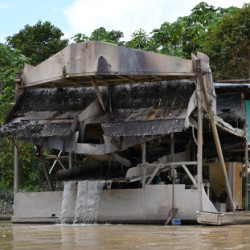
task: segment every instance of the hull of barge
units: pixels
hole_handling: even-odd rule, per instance
[[[100,194],[96,220],[97,223],[131,223],[164,224],[169,217],[172,206],[172,185],[146,185],[145,188],[133,189],[118,189],[102,190]],[[34,192],[32,193],[18,193],[15,195],[14,214],[12,218],[12,222],[17,223],[61,223],[62,211],[62,206],[63,192]],[[174,187],[175,196],[174,201],[177,212],[175,216],[184,221],[196,221],[197,217],[196,212],[198,209],[198,189],[185,189],[185,185],[179,184]],[[79,218],[75,218],[75,201],[78,193],[75,190],[72,195],[72,199],[70,213],[67,218],[67,223],[72,223]],[[204,191],[203,189],[203,211],[216,212],[215,208]]]

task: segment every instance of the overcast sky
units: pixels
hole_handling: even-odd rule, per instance
[[[180,16],[190,15],[191,9],[202,1],[196,0],[0,0],[0,42],[4,42],[6,36],[15,34],[27,24],[32,25],[36,24],[38,20],[49,21],[64,32],[66,38],[70,38],[77,33],[83,33],[89,36],[93,30],[100,27],[104,27],[108,30],[119,30],[123,32],[126,40],[129,40],[131,33],[141,28],[150,33],[155,28],[159,28],[162,23],[166,21],[171,22],[175,21]],[[208,4],[224,8],[232,6],[241,7],[245,3],[249,3],[249,1],[241,0],[206,0]]]

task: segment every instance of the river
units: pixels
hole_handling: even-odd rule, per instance
[[[182,226],[166,226],[144,225],[87,225],[83,224],[79,225],[42,225],[12,224],[9,222],[0,222],[0,249],[92,249],[250,249],[250,225],[239,225],[215,227],[216,226],[200,226],[196,225]]]

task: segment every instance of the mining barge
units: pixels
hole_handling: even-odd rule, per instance
[[[245,141],[248,135],[245,126],[245,121],[237,121],[237,127],[232,119],[228,119],[217,113],[218,107],[208,57],[200,52],[190,60],[155,53],[132,49],[102,42],[86,42],[84,43],[72,44],[35,67],[26,64],[22,73],[16,80],[16,103],[7,116],[6,123],[1,129],[0,135],[15,139],[15,193],[13,222],[79,223],[87,222],[136,223],[169,223],[176,218],[182,221],[197,221],[197,211],[214,212],[225,210],[242,210],[241,186],[242,180],[242,162],[225,162],[222,142],[231,139],[243,145],[243,150],[240,154],[241,159],[249,154],[244,154]],[[36,146],[44,168],[49,187],[53,191],[53,184],[50,180],[50,174],[56,172],[56,181],[64,184],[64,191],[55,191],[24,193],[18,190],[18,140],[29,141]],[[57,152],[56,156],[44,154],[44,147],[50,148],[52,152]],[[45,159],[55,159],[54,163],[49,170]]]

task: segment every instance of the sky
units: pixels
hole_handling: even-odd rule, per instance
[[[162,23],[166,22],[172,22],[176,21],[178,17],[189,15],[191,11],[201,0],[0,0],[0,42],[5,42],[5,37],[18,33],[26,24],[35,25],[39,20],[44,21],[49,21],[55,26],[61,29],[64,33],[64,37],[69,39],[78,33],[83,33],[90,37],[92,31],[100,27],[105,27],[107,31],[114,30],[121,30],[124,34],[124,40],[129,40],[132,33],[140,28],[149,33],[155,28],[159,28]],[[221,7],[226,8],[231,6],[242,7],[244,3],[250,3],[246,0],[206,0],[207,3],[216,7]]]

